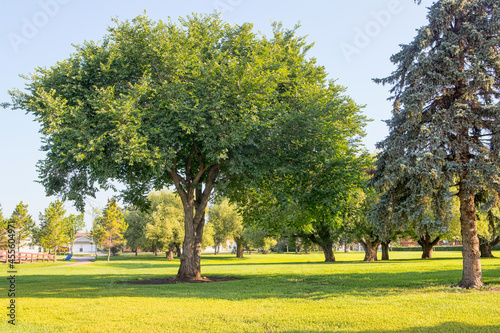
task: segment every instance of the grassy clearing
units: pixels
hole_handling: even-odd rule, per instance
[[[205,255],[202,260],[202,271],[204,276],[234,276],[241,280],[204,284],[146,285],[123,285],[116,282],[176,275],[179,260],[168,262],[163,257],[145,256],[120,256],[107,263],[103,259],[92,264],[64,267],[61,262],[18,265],[17,302],[18,307],[16,332],[496,332],[500,331],[500,292],[461,290],[449,287],[461,279],[461,260],[459,252],[434,252],[435,259],[421,260],[417,252],[392,252],[390,262],[363,263],[361,253],[336,253],[337,263],[322,263],[322,254],[297,255],[291,254],[252,255],[240,260],[229,255]],[[500,288],[500,258],[482,259],[484,282]],[[10,328],[4,319],[0,324],[0,332],[7,332]],[[7,306],[8,300],[4,291],[1,303]]]

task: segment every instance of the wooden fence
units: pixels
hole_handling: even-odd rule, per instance
[[[17,263],[31,263],[40,261],[45,262],[45,261],[50,262],[50,261],[55,262],[56,260],[56,256],[52,254],[40,253],[34,253],[16,252],[15,254],[15,258],[14,262]],[[0,250],[0,262],[8,263],[8,251],[4,250]]]

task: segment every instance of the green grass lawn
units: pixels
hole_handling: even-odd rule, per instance
[[[8,301],[6,289],[2,287],[3,320],[0,324],[0,332],[226,332],[500,332],[500,292],[463,290],[449,287],[461,279],[461,252],[434,252],[435,259],[423,260],[418,252],[390,252],[391,260],[386,262],[363,263],[363,253],[336,253],[337,262],[324,264],[322,254],[297,255],[293,254],[247,255],[242,260],[229,255],[205,255],[202,260],[202,275],[207,276],[232,276],[240,280],[212,283],[161,285],[126,285],[117,282],[171,276],[175,275],[180,261],[147,255],[114,257],[108,264],[104,258],[92,264],[63,267],[64,262],[17,265],[17,324],[14,330],[8,323],[6,317]],[[493,287],[500,288],[500,258],[482,259],[483,281]]]

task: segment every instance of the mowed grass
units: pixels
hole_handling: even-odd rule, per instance
[[[120,256],[107,263],[104,257],[92,264],[62,267],[60,262],[17,265],[17,324],[14,328],[7,324],[6,307],[9,301],[4,287],[0,301],[4,312],[0,332],[337,332],[500,332],[500,292],[462,290],[450,287],[461,279],[461,252],[434,252],[434,259],[422,260],[419,252],[391,252],[391,261],[367,263],[362,262],[363,254],[359,253],[336,253],[337,262],[324,264],[322,254],[251,254],[240,260],[231,255],[205,255],[202,259],[202,272],[204,276],[231,276],[240,280],[212,283],[161,285],[125,285],[117,282],[172,276],[177,272],[179,260],[167,261],[162,257],[146,256]],[[500,258],[482,259],[483,281],[492,287],[500,288]]]

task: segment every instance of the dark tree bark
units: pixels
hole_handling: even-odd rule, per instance
[[[422,254],[422,258],[432,258],[433,247],[439,242],[440,238],[441,237],[436,237],[436,239],[432,240],[432,237],[426,231],[425,235],[421,236],[417,242],[422,248],[423,252]]]
[[[322,222],[315,223],[314,227],[317,233],[315,234],[301,235],[301,237],[308,237],[313,244],[319,245],[322,249],[324,253],[325,258],[325,262],[335,262],[335,257],[333,251],[333,245],[331,229],[324,219]]]
[[[462,288],[472,288],[477,289],[483,286],[482,279],[482,271],[480,259],[479,240],[477,230],[476,212],[474,194],[471,190],[460,189],[458,194],[460,201],[460,213],[461,231],[463,246],[462,254],[463,256],[463,271],[462,280],[456,285]]]
[[[333,251],[333,245],[330,241],[330,243],[327,242],[324,246],[321,246],[324,253],[325,258],[325,262],[333,262],[335,261],[335,257]]]
[[[235,240],[236,246],[237,244],[236,253],[236,257],[239,258],[243,258],[243,238],[241,237],[236,237]]]
[[[480,257],[483,258],[492,258],[494,257],[492,253],[492,247],[490,243],[489,242],[485,242],[480,244]]]
[[[181,263],[176,278],[180,280],[197,280],[201,279],[201,265],[202,239],[205,221],[205,212],[215,180],[219,172],[219,165],[214,165],[208,168],[204,168],[204,166],[200,164],[200,170],[194,178],[189,178],[186,180],[177,174],[175,166],[171,171],[171,175],[182,202],[184,210],[185,220],[185,235],[183,245],[183,252],[180,258]],[[188,177],[192,171],[189,160],[186,164]],[[206,181],[203,188],[201,179],[206,172]]]
[[[366,240],[361,240],[361,243],[365,251],[365,255],[364,260],[368,262],[377,261],[377,249],[380,244],[380,239],[379,241],[377,237],[374,241],[369,240],[365,239]]]
[[[135,256],[138,256],[138,249],[135,249],[134,253],[135,251]]]
[[[381,260],[389,260],[389,245],[391,241],[386,241],[388,242],[381,242],[382,252],[382,256]]]
[[[480,257],[485,258],[493,258],[492,250],[494,246],[500,243],[500,236],[496,236],[490,243],[488,240],[484,239],[480,244],[480,253],[481,253]]]
[[[175,249],[176,253],[176,256],[180,258],[182,254],[180,245],[176,245],[176,251]]]

